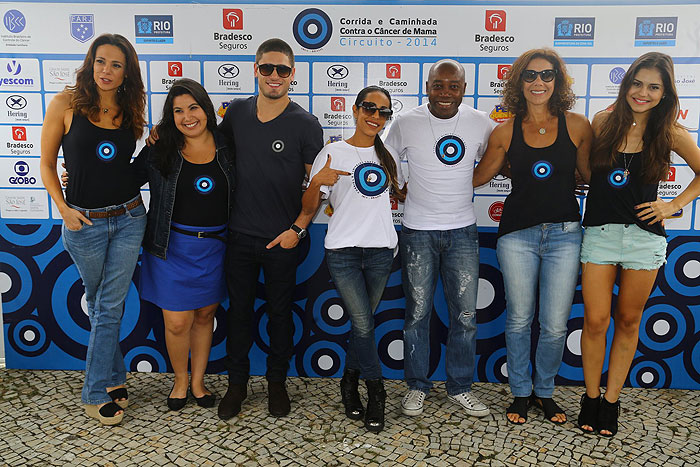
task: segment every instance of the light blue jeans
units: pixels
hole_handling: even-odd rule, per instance
[[[499,238],[497,244],[497,255],[504,281],[507,314],[505,328],[508,379],[513,397],[528,397],[533,391],[537,397],[551,398],[554,388],[554,379],[561,364],[567,331],[567,326],[579,272],[579,258],[582,234],[579,222],[541,224],[506,234]],[[535,311],[539,289],[539,318],[540,332],[536,350],[533,377],[529,369],[531,350],[531,327]]]
[[[410,390],[420,390],[427,394],[432,386],[429,376],[430,324],[435,290],[439,273],[442,279],[449,317],[449,327],[446,346],[446,389],[449,395],[455,395],[469,390],[473,381],[476,340],[476,300],[478,284],[479,260],[478,237],[476,224],[462,228],[444,231],[423,231],[403,227],[400,233],[400,249],[402,264],[402,279],[406,302],[406,310],[404,326],[404,369],[406,382]]]
[[[116,217],[91,219],[93,225],[84,224],[80,230],[72,231],[63,226],[62,233],[63,244],[74,262],[83,281],[91,328],[86,357],[86,374],[81,396],[82,402],[86,404],[101,404],[112,401],[106,392],[106,388],[124,384],[126,380],[126,370],[119,344],[119,334],[125,299],[131,283],[146,225],[146,208],[142,204]],[[104,211],[122,207],[118,205],[89,211]]]
[[[391,271],[393,260],[393,249],[385,248],[370,248],[351,247],[336,249],[326,249],[326,261],[336,288],[342,299],[351,322],[351,328],[345,368],[359,370],[366,381],[380,379],[382,375],[375,337],[374,313],[380,301]]]

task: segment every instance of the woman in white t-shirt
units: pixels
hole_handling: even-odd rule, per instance
[[[356,126],[354,134],[347,140],[330,143],[321,150],[312,167],[310,184],[303,197],[303,213],[310,218],[316,213],[322,198],[328,198],[333,211],[329,221],[325,244],[328,268],[351,322],[351,329],[344,373],[340,384],[342,400],[347,417],[356,420],[363,418],[366,429],[377,433],[384,428],[384,409],[386,394],[383,386],[381,369],[374,334],[374,312],[379,302],[391,271],[395,249],[398,239],[393,223],[389,193],[391,188],[397,198],[404,199],[403,178],[399,161],[395,151],[385,146],[378,135],[392,114],[390,95],[385,89],[370,85],[358,94],[353,109]],[[358,391],[358,381],[361,374],[365,380],[368,391],[368,404],[365,412]]]

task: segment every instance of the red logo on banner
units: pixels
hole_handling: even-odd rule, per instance
[[[26,141],[26,128],[22,126],[18,127],[13,126],[12,129],[12,137],[14,141]]]
[[[500,222],[504,204],[502,201],[497,201],[489,206],[488,213],[489,217],[495,222]]]
[[[506,12],[503,10],[486,10],[485,15],[485,29],[488,31],[506,31]]]
[[[686,119],[688,116],[689,110],[687,109],[679,109],[679,113],[677,119],[680,120],[686,120]]]
[[[182,77],[182,63],[180,62],[168,62],[168,75],[172,77]]]
[[[386,77],[388,78],[397,79],[401,78],[401,65],[399,64],[386,64]]]
[[[669,170],[666,181],[671,182],[675,181],[676,177],[676,167],[670,167]]]
[[[340,96],[333,96],[335,97],[331,97],[331,110],[333,111],[344,112],[345,110],[345,98]]]
[[[508,74],[510,70],[511,66],[512,65],[498,65],[497,70],[497,76],[499,80],[504,80],[508,79]]]
[[[391,209],[392,210],[398,210],[398,200],[392,196],[390,197]]]
[[[231,30],[239,30],[243,29],[243,13],[241,9],[223,9],[223,25],[224,29]]]

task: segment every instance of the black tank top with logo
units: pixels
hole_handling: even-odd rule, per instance
[[[84,208],[100,208],[122,204],[139,195],[139,188],[134,186],[129,166],[136,144],[132,130],[126,128],[106,129],[96,126],[85,117],[74,113],[69,132],[63,136],[62,144],[66,168],[69,174],[69,179],[65,194],[68,203]]]
[[[178,177],[172,221],[185,225],[205,227],[215,226],[226,224],[228,220],[228,195],[229,189],[226,177],[215,157],[211,162],[203,164],[196,164],[189,162],[183,158],[181,170]]]
[[[659,222],[651,224],[639,219],[636,214],[635,206],[641,203],[655,201],[657,198],[658,182],[650,184],[642,182],[641,176],[643,152],[636,153],[618,153],[614,159],[612,169],[592,172],[589,192],[587,198],[583,226],[598,226],[608,224],[635,224],[647,231],[662,236],[666,236],[665,228]],[[625,166],[628,173],[625,177]]]
[[[564,113],[558,116],[558,127],[556,140],[552,145],[541,148],[531,147],[525,143],[522,130],[522,118],[515,117],[511,143],[506,155],[511,167],[512,189],[505,201],[498,232],[498,236],[544,223],[580,221],[580,210],[575,194],[576,147],[569,137]]]

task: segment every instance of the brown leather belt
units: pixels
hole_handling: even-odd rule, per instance
[[[77,210],[87,218],[108,218],[117,216],[125,214],[129,210],[130,210],[144,203],[141,197],[140,197],[135,200],[127,204],[126,203],[126,207],[122,206],[113,210],[103,211]]]

